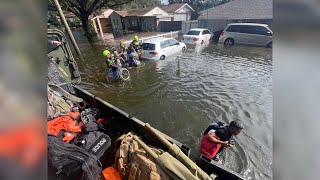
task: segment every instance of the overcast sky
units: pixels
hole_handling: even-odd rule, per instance
[[[161,3],[166,4],[168,4],[168,0],[161,0]]]

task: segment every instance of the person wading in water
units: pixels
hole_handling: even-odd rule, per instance
[[[214,123],[208,127],[204,134],[202,138],[201,145],[201,154],[205,155],[207,157],[216,161],[219,161],[219,154],[224,148],[228,148],[233,146],[233,144],[229,142],[233,135],[234,136],[238,135],[244,128],[244,126],[242,122],[238,120],[234,120],[236,121],[232,121],[229,125],[225,126],[224,126],[222,122]]]

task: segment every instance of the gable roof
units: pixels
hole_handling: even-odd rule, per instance
[[[155,8],[157,7],[148,7],[148,8],[132,9],[121,11],[114,11],[117,13],[121,16],[123,17],[130,16],[142,16],[149,12]]]
[[[272,19],[272,9],[273,7],[272,0],[234,0],[227,3],[202,11],[199,11],[200,15],[198,19],[206,19],[208,14],[208,19]]]
[[[115,11],[111,9],[107,9],[103,8],[104,9],[100,9],[93,12],[89,17],[89,19],[93,19],[97,17],[102,18],[108,18],[113,11]]]
[[[110,9],[106,9],[108,10],[105,10],[101,13],[105,16],[103,17],[109,17],[110,15],[114,10]]]
[[[192,11],[194,11],[192,7],[191,7],[186,3],[178,3],[180,4],[175,4],[165,5],[161,6],[161,10],[162,9],[168,13],[174,13],[178,10],[184,7],[184,6],[188,6]]]

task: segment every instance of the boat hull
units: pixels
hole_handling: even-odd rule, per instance
[[[83,89],[78,86],[74,86],[75,92],[77,96],[82,98],[92,107],[99,109],[102,116],[106,117],[115,122],[110,124],[109,131],[118,135],[125,134],[132,131],[142,137],[145,143],[155,146],[167,151],[167,147],[162,143],[150,132],[144,127],[145,123],[138,119],[114,106],[98,97],[95,96]],[[201,155],[197,163],[207,174],[216,174],[220,179],[233,180],[244,180],[244,178],[239,174],[223,166],[216,162],[213,162],[209,159]],[[176,144],[182,151],[184,153],[189,157],[191,152],[191,149],[180,142],[163,133],[159,131],[167,139],[171,142]]]

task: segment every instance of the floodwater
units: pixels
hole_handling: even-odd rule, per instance
[[[145,66],[137,69],[130,69],[131,80],[124,82],[108,82],[106,76],[106,66],[101,53],[104,46],[100,44],[81,43],[80,48],[84,56],[84,61],[78,60],[78,64],[82,78],[81,86],[96,95],[143,121],[149,123],[156,128],[185,144],[192,149],[192,159],[196,159],[200,155],[199,150],[201,134],[212,121],[217,120],[228,123],[236,118],[243,121],[246,128],[235,138],[236,142],[234,147],[225,151],[223,155],[224,165],[239,173],[248,179],[272,179],[272,50],[264,48],[240,46],[229,48],[212,44],[204,46],[192,47],[185,53],[160,61],[153,62],[145,61]]]

